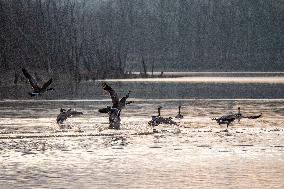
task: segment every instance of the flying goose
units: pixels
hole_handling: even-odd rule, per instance
[[[42,87],[41,87],[36,83],[38,82],[34,79],[35,78],[31,76],[25,68],[22,68],[22,71],[24,75],[29,81],[29,82],[31,85],[33,89],[33,92],[29,92],[30,95],[32,96],[36,96],[40,95],[45,92],[51,90],[56,90],[53,88],[48,88],[49,86],[52,82],[52,78],[45,83],[44,83]]]

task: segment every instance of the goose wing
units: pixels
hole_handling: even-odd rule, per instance
[[[108,113],[109,112],[111,108],[109,107],[105,108],[102,108],[98,110],[100,113]]]
[[[247,116],[244,118],[252,119],[256,119],[261,117],[262,115],[263,114],[258,114],[260,115]]]
[[[103,83],[102,86],[104,90],[108,91],[111,97],[114,109],[115,107],[116,109],[119,105],[119,98],[117,94],[107,83]]]
[[[52,77],[50,80],[43,84],[42,89],[42,90],[46,90],[48,86],[52,83]]]
[[[226,115],[221,117],[220,119],[225,120],[226,120],[236,119],[236,116],[231,114],[230,115]]]
[[[75,111],[70,111],[70,115],[73,116],[83,115],[83,112],[76,111],[74,110]]]
[[[125,95],[127,96],[122,97],[120,101],[119,102],[122,109],[123,107],[124,109],[125,105],[132,103],[130,102],[131,103],[126,103],[126,101],[129,97],[130,93],[130,91]]]
[[[24,75],[29,81],[29,83],[30,83],[32,87],[35,91],[40,90],[40,88],[37,83],[37,82],[28,72],[25,68],[22,68],[22,71]]]

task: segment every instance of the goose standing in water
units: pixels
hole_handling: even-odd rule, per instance
[[[66,111],[66,110],[61,108],[60,111],[59,115],[58,115],[56,120],[58,124],[62,124],[67,118],[73,116],[71,117],[75,116],[82,115],[84,114],[81,112],[79,112],[75,110],[72,111],[71,108]]]
[[[47,91],[52,90],[56,90],[53,88],[48,88],[49,86],[52,82],[52,78],[43,84],[43,86],[41,87],[36,83],[38,82],[34,79],[35,78],[31,76],[25,68],[22,68],[22,71],[24,75],[29,81],[29,82],[31,85],[33,89],[33,92],[29,92],[30,96],[38,96]]]
[[[67,118],[71,116],[70,114],[71,110],[72,109],[68,109],[66,112],[66,110],[61,108],[60,111],[59,115],[57,117],[56,122],[59,124],[63,124],[63,123]]]
[[[164,124],[177,125],[177,123],[176,122],[172,120],[172,117],[166,118],[162,117],[161,114],[161,108],[163,107],[159,106],[158,109],[158,115],[156,116],[152,116],[152,120],[148,122],[148,125],[154,126],[158,126],[160,124]]]
[[[175,117],[175,118],[182,119],[183,119],[184,116],[181,114],[181,106],[177,107],[179,108],[179,112],[178,113]]]
[[[216,120],[216,121],[219,125],[223,124],[227,124],[227,129],[228,127],[234,120],[238,119],[238,121],[241,121],[239,120],[243,118],[252,119],[256,119],[261,117],[262,115],[262,113],[258,115],[246,116],[243,115],[240,110],[240,107],[238,107],[238,113],[234,114],[226,115],[222,116],[219,118],[214,118],[211,120]]]
[[[158,115],[156,116],[152,116],[152,120],[148,122],[148,125],[155,126],[159,126],[157,125],[161,124],[161,116],[160,112],[162,107],[160,105],[158,108]]]
[[[235,115],[237,120],[238,120],[239,123],[240,121],[240,119],[244,118],[244,117],[240,110],[240,107],[238,107],[238,113],[234,114]]]
[[[109,93],[112,100],[112,106],[108,106],[105,108],[99,109],[99,112],[102,113],[108,113],[109,115],[109,128],[112,129],[120,129],[120,120],[121,122],[120,115],[121,111],[125,108],[126,105],[133,103],[133,101],[126,102],[129,97],[131,91],[130,91],[123,97],[119,100],[119,97],[115,91],[111,86],[106,83],[102,83],[102,88]]]
[[[211,120],[216,120],[216,121],[219,125],[224,124],[228,125],[227,126],[227,128],[228,130],[228,126],[236,119],[236,116],[232,114],[228,115],[221,116],[220,118],[214,118]]]

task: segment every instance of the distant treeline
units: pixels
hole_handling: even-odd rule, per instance
[[[1,73],[18,73],[21,67],[38,70],[53,76],[68,76],[75,80],[79,80],[83,77],[90,78],[111,78],[125,77],[126,72],[135,71],[145,72],[153,70],[158,71],[284,71],[284,0],[278,0],[128,0],[0,0],[0,67]]]

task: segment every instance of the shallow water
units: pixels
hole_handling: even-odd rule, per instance
[[[111,102],[107,100],[12,100],[0,101],[0,163],[0,183],[3,188],[147,188],[268,188],[284,188],[284,100],[261,100],[257,99],[245,100],[227,100],[157,99],[147,100],[141,98],[133,99],[135,103],[128,106],[122,113],[122,123],[121,130],[108,130],[107,116],[99,114],[96,109],[103,107]],[[243,113],[252,114],[263,113],[263,117],[255,120],[242,120],[229,127],[229,132],[223,132],[225,128],[216,124],[211,118],[235,111],[240,105]],[[159,126],[156,134],[147,124],[151,116],[156,114],[158,104],[163,106],[162,116],[176,116],[177,108],[182,103],[182,113],[186,117],[182,120],[177,120],[180,126]],[[73,108],[84,113],[81,117],[69,118],[62,127],[54,123],[60,107],[67,108]]]

